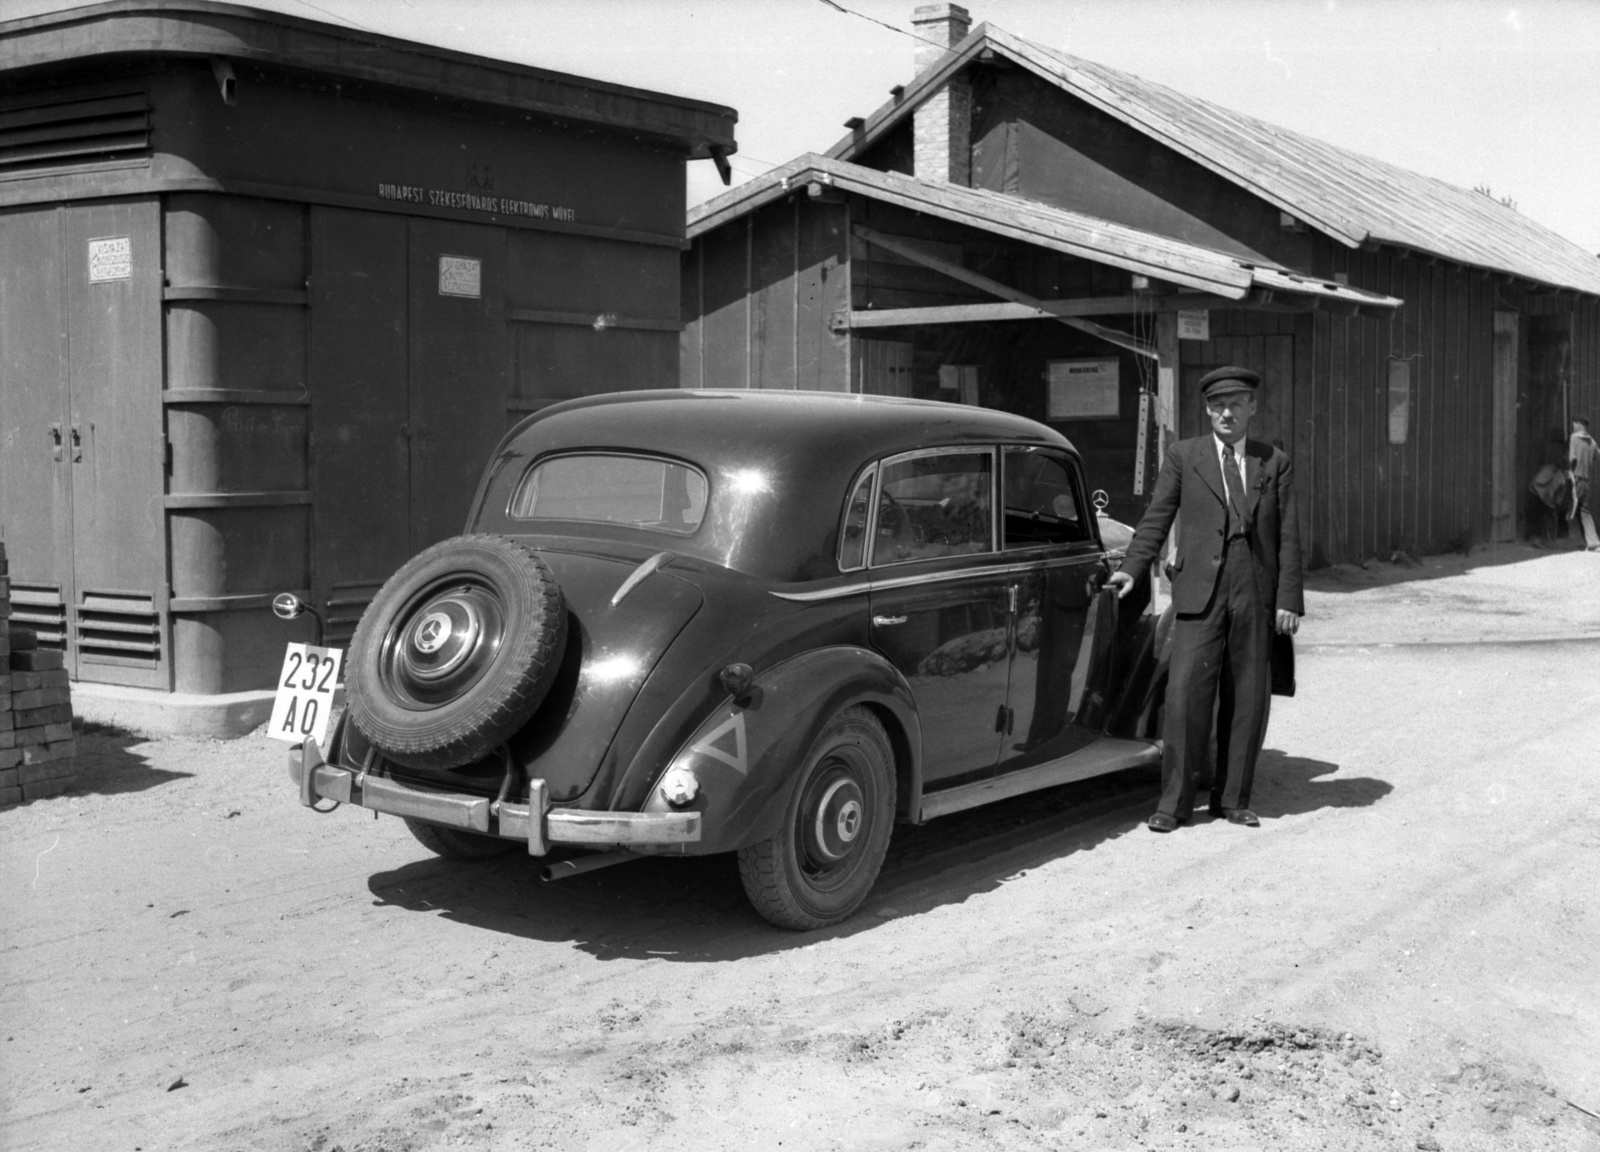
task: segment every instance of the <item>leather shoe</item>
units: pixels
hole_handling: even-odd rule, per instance
[[[1176,830],[1180,822],[1173,816],[1158,812],[1151,815],[1147,822],[1147,827],[1154,832],[1167,833]]]
[[[1251,827],[1259,827],[1260,823],[1259,818],[1250,810],[1245,808],[1225,810],[1225,818],[1229,823]]]

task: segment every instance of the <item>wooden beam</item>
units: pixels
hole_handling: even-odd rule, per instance
[[[854,328],[873,328],[915,325],[1059,318],[1073,316],[1164,313],[1185,310],[1204,310],[1239,307],[1243,302],[1206,294],[1170,294],[1083,298],[1041,301],[1042,308],[1014,302],[929,306],[907,308],[854,310],[849,315],[849,327]]]
[[[854,229],[855,234],[878,246],[1005,300],[1031,308],[1042,315],[1148,358],[1159,358],[1153,346],[1126,333],[1099,325],[1070,314],[1064,315],[1051,307],[1052,302],[1041,300],[928,252],[900,238],[881,233],[865,225],[857,224]]]

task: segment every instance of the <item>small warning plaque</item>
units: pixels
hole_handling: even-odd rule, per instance
[[[288,644],[268,729],[269,737],[299,744],[309,739],[321,744],[325,740],[342,658],[342,650],[296,643]]]
[[[129,237],[112,237],[88,240],[88,262],[89,282],[94,283],[131,279],[132,271],[131,241]]]
[[[440,295],[470,298],[479,298],[481,294],[481,261],[475,258],[441,255],[439,262],[439,291]]]

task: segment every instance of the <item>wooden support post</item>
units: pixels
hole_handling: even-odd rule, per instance
[[[1179,349],[1176,313],[1158,313],[1155,318],[1156,348],[1158,363],[1158,421],[1161,431],[1158,447],[1160,459],[1164,459],[1165,451],[1178,438],[1180,429],[1178,388],[1180,384]]]
[[[1170,447],[1180,438],[1181,378],[1177,317],[1175,313],[1158,313],[1155,318],[1158,361],[1158,425],[1156,470],[1158,475]],[[1153,597],[1157,611],[1163,610],[1170,599],[1171,589],[1163,563],[1152,582]],[[1166,560],[1175,556],[1178,525],[1175,519],[1166,544]]]

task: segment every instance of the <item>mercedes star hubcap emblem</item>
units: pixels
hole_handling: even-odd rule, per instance
[[[435,612],[424,618],[416,630],[415,637],[417,648],[424,653],[431,654],[437,651],[444,644],[451,634],[451,623],[449,617],[441,612]]]

